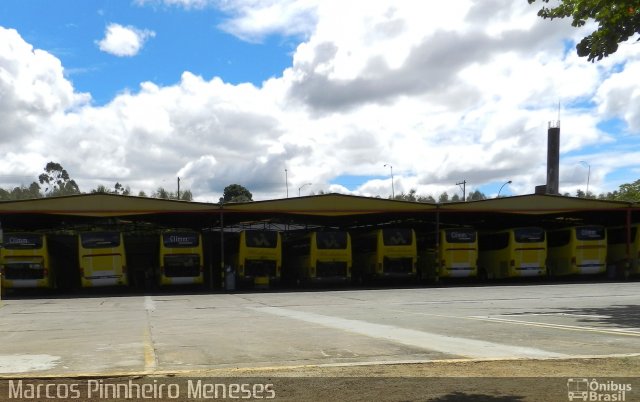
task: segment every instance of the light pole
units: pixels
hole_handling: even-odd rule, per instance
[[[313,183],[307,183],[303,184],[302,186],[300,186],[298,190],[299,190],[299,198],[301,194],[301,189],[308,185],[310,185]]]
[[[393,173],[393,169],[392,165],[388,164],[384,164],[384,167],[388,167],[387,166],[390,168],[390,172],[392,188],[392,199],[396,198],[395,197],[394,190],[394,182]]]
[[[584,166],[588,167],[588,171],[587,184],[585,197],[588,198],[589,191],[590,173],[590,164],[589,164],[585,161],[580,161],[578,162]]]
[[[496,198],[499,198],[501,191],[504,186],[508,184],[510,184],[513,182],[510,180],[506,182],[505,182],[500,188]]]
[[[288,198],[288,173],[286,168],[284,169],[285,173],[285,177],[286,193],[286,198]]]

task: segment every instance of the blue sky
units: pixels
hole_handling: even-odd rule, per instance
[[[250,43],[221,31],[217,26],[225,20],[225,13],[213,7],[191,10],[158,4],[150,6],[138,5],[120,0],[107,0],[85,1],[63,0],[54,1],[38,0],[16,1],[0,1],[0,24],[5,27],[17,29],[26,41],[38,48],[47,50],[60,59],[66,69],[66,77],[72,81],[77,91],[91,93],[94,105],[103,105],[124,90],[137,91],[141,82],[152,81],[160,85],[171,85],[179,81],[182,72],[189,71],[208,79],[218,76],[233,84],[249,82],[259,85],[268,78],[280,75],[285,68],[291,64],[291,55],[297,42],[277,35],[271,36],[259,43]],[[100,50],[96,42],[104,37],[107,26],[112,23],[150,30],[156,33],[135,56],[117,57]]]
[[[618,53],[595,64],[575,55],[575,44],[592,26],[576,29],[564,20],[544,21],[536,16],[537,4],[500,0],[491,3],[499,13],[480,0],[466,0],[429,6],[424,2],[379,0],[366,3],[311,0],[105,0],[87,1],[3,0],[0,4],[0,98],[0,139],[4,151],[0,156],[0,186],[5,188],[32,182],[50,159],[62,164],[85,192],[102,185],[111,187],[117,182],[148,194],[163,186],[172,191],[177,176],[198,200],[217,200],[226,184],[237,183],[248,187],[257,199],[281,198],[304,185],[302,195],[331,191],[387,198],[391,193],[391,174],[386,164],[393,165],[395,194],[416,189],[419,195],[461,194],[458,182],[467,181],[467,193],[477,190],[494,197],[505,182],[501,195],[528,194],[545,181],[547,121],[556,119],[561,101],[561,148],[560,191],[571,193],[586,188],[585,162],[590,167],[589,190],[598,193],[616,190],[620,184],[638,180],[640,168],[637,137],[640,132],[640,53],[634,39],[621,45]]]

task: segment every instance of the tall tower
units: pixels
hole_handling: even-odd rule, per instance
[[[546,193],[549,194],[559,194],[559,159],[560,137],[560,120],[555,121],[550,121],[548,125],[547,156],[547,170]]]

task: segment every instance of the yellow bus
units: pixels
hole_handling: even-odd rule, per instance
[[[627,227],[616,227],[607,229],[607,265],[615,268],[617,274],[626,280],[630,276],[640,275],[640,236],[638,236],[638,230],[640,225],[636,224],[629,228],[630,233],[629,246],[629,255],[627,256]],[[627,257],[629,260],[627,265]]]
[[[4,236],[4,247],[0,251],[0,262],[3,276],[1,285],[5,288],[54,288],[56,284],[55,281],[55,273],[51,265],[46,236],[42,234],[25,232],[23,233],[6,233]]]
[[[294,235],[285,241],[285,262],[283,275],[287,275],[296,283],[339,283],[350,282],[351,278],[352,260],[351,237],[347,231],[315,231],[298,235]]]
[[[437,281],[438,279],[455,278],[468,278],[477,276],[478,256],[478,242],[476,229],[468,228],[447,228],[439,231],[437,249],[435,242],[435,235],[431,236],[427,241],[426,250],[424,254],[425,262],[420,264],[422,269],[421,275],[422,279],[428,279],[433,278]]]
[[[238,250],[233,259],[235,273],[238,283],[244,285],[252,285],[258,287],[268,287],[276,284],[280,281],[282,265],[282,241],[280,232],[265,230],[245,230],[240,232],[239,239]]]
[[[520,227],[479,234],[479,275],[484,278],[491,279],[526,277],[541,277],[546,275],[547,244],[544,229],[537,227]]]
[[[548,267],[550,276],[575,275],[589,275],[606,273],[607,246],[606,231],[603,226],[595,225],[584,225],[548,231]]]
[[[92,231],[90,232],[81,232],[78,236],[78,249],[81,284],[82,287],[114,286],[124,286],[128,285],[126,262],[126,258],[122,233],[115,231]]]
[[[416,236],[413,229],[405,228],[385,228],[361,234],[354,235],[354,273],[360,281],[371,279],[389,278],[412,279],[417,278],[417,253]]]
[[[203,284],[204,280],[203,258],[202,239],[199,233],[191,231],[170,230],[161,233],[160,240],[158,284],[162,286],[167,285],[198,284]]]

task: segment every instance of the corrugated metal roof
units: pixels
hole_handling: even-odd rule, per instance
[[[326,194],[314,196],[298,197],[263,201],[223,204],[224,214],[299,215],[334,217],[359,216],[369,214],[404,215],[413,213],[454,212],[537,214],[550,214],[592,211],[621,210],[625,208],[640,209],[640,203],[631,203],[619,201],[608,201],[549,195],[527,195],[477,201],[445,203],[441,204],[411,202],[338,194]],[[220,205],[216,203],[203,203],[109,194],[83,194],[70,196],[0,202],[0,214],[45,214],[93,217],[111,217],[139,215],[196,213],[220,214]]]
[[[627,208],[633,208],[633,204],[622,201],[612,201],[589,199],[556,195],[543,195],[534,194],[530,195],[526,195],[474,201],[440,204],[440,211],[445,212],[490,212],[507,213],[530,214],[553,214],[573,212],[616,210]]]
[[[219,206],[214,204],[161,199],[110,194],[83,194],[59,197],[49,197],[37,199],[0,202],[0,214],[49,214],[100,217],[110,217],[170,213],[208,212],[213,211],[219,211]]]
[[[329,216],[343,216],[367,214],[425,212],[434,211],[438,208],[436,204],[402,201],[337,194],[326,194],[322,195],[242,203],[230,203],[223,206],[225,212],[231,212],[289,214]]]

